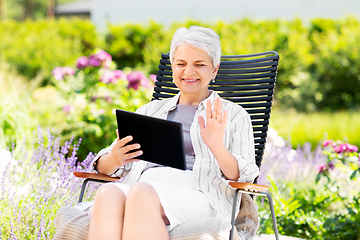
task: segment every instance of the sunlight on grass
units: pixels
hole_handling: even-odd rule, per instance
[[[360,138],[358,137],[360,134],[360,112],[350,111],[343,111],[331,113],[301,113],[291,110],[279,110],[274,108],[271,115],[270,127],[275,129],[280,135],[286,139],[290,140],[294,148],[299,144],[302,145],[308,142],[314,147],[321,141],[325,139],[345,140],[355,145],[360,146]]]

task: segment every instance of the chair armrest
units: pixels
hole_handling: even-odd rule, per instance
[[[270,188],[267,186],[261,185],[250,183],[242,182],[238,182],[232,181],[228,184],[231,186],[238,189],[250,191],[248,192],[257,192],[262,191],[264,192],[268,190]]]
[[[119,180],[121,178],[117,177],[111,177],[107,175],[103,174],[99,174],[87,172],[73,172],[73,174],[77,177],[90,179],[106,181],[111,182],[115,182]]]

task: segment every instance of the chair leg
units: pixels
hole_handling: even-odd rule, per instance
[[[249,193],[249,194],[265,196],[269,199],[268,200],[270,207],[273,224],[274,232],[276,240],[279,240],[279,236],[276,219],[275,212],[271,195],[266,192],[261,192],[263,191],[257,192],[251,192],[244,190],[237,189],[236,191],[238,191],[242,193]],[[236,196],[237,198],[237,193],[235,197],[234,195],[234,200]],[[234,207],[235,203],[234,205],[233,203],[233,209]],[[233,230],[232,228],[231,232]],[[232,238],[229,239],[232,240]]]
[[[279,235],[277,225],[276,219],[275,212],[273,204],[272,198],[269,193],[264,192],[260,192],[263,193],[268,199],[268,200],[270,207],[271,213],[273,224],[274,231],[276,239],[277,240],[279,240]]]
[[[81,203],[83,199],[84,194],[86,187],[87,183],[91,180],[89,179],[85,179],[83,182],[81,189],[79,198],[78,203]]]
[[[239,189],[236,189],[234,195],[232,210],[231,221],[231,229],[230,233],[229,240],[232,240],[233,238],[234,231],[235,227],[235,215],[237,204],[237,199],[239,191]]]
[[[86,186],[89,181],[94,182],[102,183],[106,183],[110,181],[101,180],[86,178],[88,179],[85,179],[82,185],[79,198],[78,203],[81,203],[83,201],[83,197],[85,192]]]

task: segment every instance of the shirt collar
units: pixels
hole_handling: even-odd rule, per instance
[[[213,103],[217,96],[218,98],[219,96],[215,91],[211,90],[208,91],[210,91],[210,95],[205,99],[199,103],[199,107],[204,108],[206,108],[206,104],[209,99],[211,101],[211,105],[213,105]],[[179,90],[179,93],[174,96],[167,104],[166,109],[168,109],[168,111],[170,111],[174,110],[177,106],[179,98],[180,98],[181,93]]]

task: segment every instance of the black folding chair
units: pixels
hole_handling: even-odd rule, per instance
[[[210,82],[209,88],[215,91],[223,98],[231,101],[240,105],[249,113],[251,117],[254,135],[256,163],[259,168],[261,167],[268,128],[277,72],[279,60],[279,56],[277,52],[272,51],[260,53],[244,55],[222,56],[219,70],[215,82]],[[172,97],[180,91],[172,81],[172,73],[171,66],[168,54],[162,54],[152,100],[157,100]],[[275,214],[271,196],[267,193],[268,187],[256,184],[258,179],[253,183],[230,182],[230,185],[236,189],[234,197],[233,208],[231,220],[232,228],[229,239],[232,240],[235,226],[235,214],[237,207],[238,192],[266,196],[269,202],[276,240],[279,239]],[[79,202],[83,201],[82,200],[85,188],[88,181],[106,182],[109,181],[116,181],[120,178],[112,178],[105,175],[79,172],[75,172],[75,176],[87,178],[84,182],[81,191]]]

